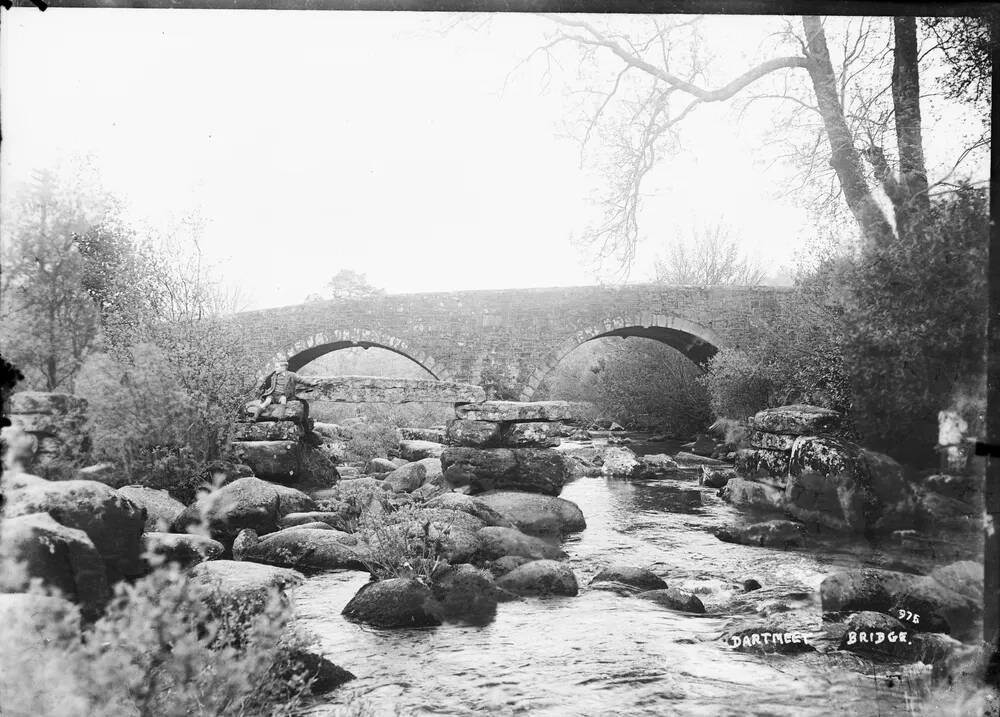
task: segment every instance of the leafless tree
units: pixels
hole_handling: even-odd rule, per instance
[[[731,227],[721,222],[694,230],[686,240],[674,241],[669,244],[665,255],[657,259],[654,266],[656,281],[670,285],[689,285],[704,286],[733,285],[746,286],[759,285],[764,279],[764,272],[758,263],[741,255]]]
[[[600,260],[614,257],[627,273],[636,255],[643,180],[664,154],[677,147],[677,128],[703,105],[741,98],[745,103],[774,99],[794,108],[789,120],[774,133],[773,141],[783,141],[806,169],[802,181],[815,187],[827,172],[835,195],[842,198],[864,242],[879,244],[901,234],[919,237],[929,204],[929,182],[924,154],[919,62],[922,58],[914,17],[897,17],[883,22],[860,17],[839,26],[833,44],[837,51],[835,64],[824,18],[809,15],[788,22],[765,43],[773,54],[718,84],[707,81],[715,72],[698,17],[644,17],[624,23],[587,17],[547,15],[554,28],[551,39],[535,52],[551,56],[561,44],[577,48],[583,62],[608,61],[617,69],[597,93],[581,137],[582,147],[599,138],[606,151],[607,190],[601,202],[603,221],[589,228],[583,239]],[[890,75],[880,85],[870,80],[877,73]]]

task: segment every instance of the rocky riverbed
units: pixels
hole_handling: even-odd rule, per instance
[[[678,476],[633,482],[591,474],[566,485],[560,496],[579,505],[586,518],[586,530],[567,536],[562,545],[581,588],[577,597],[528,598],[501,604],[494,621],[484,626],[443,625],[431,628],[385,630],[349,622],[339,613],[368,578],[361,572],[332,572],[310,577],[292,593],[302,624],[320,637],[322,651],[358,676],[349,688],[381,714],[400,708],[404,714],[659,715],[874,715],[911,714],[922,698],[931,666],[874,661],[838,648],[847,624],[823,622],[819,586],[836,569],[869,566],[927,572],[936,564],[974,558],[978,542],[941,542],[935,555],[917,553],[897,543],[874,545],[862,539],[807,532],[800,548],[781,550],[722,542],[713,533],[723,527],[748,524],[753,518],[723,502],[713,489],[699,486],[694,476]],[[705,613],[677,611],[654,600],[638,599],[621,583],[590,583],[606,567],[616,563],[647,568],[671,587],[696,595]],[[802,635],[812,648],[795,654],[762,654],[734,649],[725,637],[767,622]],[[636,437],[629,447],[646,454],[660,449]],[[338,714],[335,704],[317,704],[315,715]],[[745,581],[757,581],[761,588],[746,593]]]
[[[101,613],[113,582],[147,574],[156,562],[146,551],[191,568],[191,577],[212,590],[223,613],[232,600],[258,603],[272,586],[292,593],[301,626],[319,637],[321,652],[358,676],[349,686],[314,703],[315,715],[338,715],[364,701],[370,714],[706,714],[883,714],[942,713],[940,703],[928,702],[930,679],[969,669],[982,626],[981,528],[974,521],[981,480],[973,471],[905,480],[901,465],[835,437],[783,433],[829,415],[805,405],[771,409],[754,417],[769,446],[724,453],[707,436],[688,444],[612,431],[596,433],[560,424],[572,414],[570,404],[483,402],[441,428],[407,436],[387,457],[331,468],[344,427],[309,422],[284,412],[244,426],[248,465],[221,462],[212,472],[216,487],[189,505],[145,486],[112,487],[86,478],[51,482],[25,473],[4,476],[5,524],[0,559],[21,563],[27,572],[6,589],[23,592],[30,577],[57,588],[94,618]],[[276,428],[297,438],[269,440]],[[332,673],[351,675],[312,655]],[[282,483],[291,478],[307,493]]]

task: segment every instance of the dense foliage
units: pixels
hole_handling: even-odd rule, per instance
[[[710,392],[713,411],[719,417],[742,419],[765,407],[797,402],[810,403],[847,411],[862,441],[906,460],[928,461],[936,437],[938,411],[946,409],[962,410],[974,433],[982,429],[987,308],[986,274],[989,216],[986,192],[965,186],[934,201],[923,233],[900,235],[887,242],[870,245],[857,254],[829,258],[800,281],[801,308],[793,315],[773,317],[774,325],[763,348],[748,352],[722,351],[711,361],[703,382]]]
[[[488,400],[519,400],[521,391],[517,381],[516,373],[499,363],[487,360],[486,364],[481,371],[479,385],[483,387]]]
[[[365,462],[375,457],[385,458],[398,447],[401,437],[399,430],[393,425],[380,422],[360,422],[353,424],[350,428],[350,435],[345,445],[346,452],[345,459],[352,462]]]
[[[370,552],[365,564],[370,573],[380,579],[417,577],[429,583],[437,569],[447,565],[445,544],[452,527],[451,519],[445,524],[435,524],[425,510],[411,505],[405,505],[390,513],[392,507],[385,498],[376,497],[374,504],[378,507],[366,506],[359,519],[359,530],[370,547]]]
[[[992,66],[989,17],[930,17],[921,19],[921,25],[937,42],[945,56],[948,66],[948,72],[942,80],[949,97],[962,99],[985,108],[984,119],[988,126],[992,94]]]
[[[30,387],[40,390],[72,390],[76,372],[99,337],[99,309],[90,299],[83,282],[88,270],[86,258],[75,245],[75,237],[103,220],[107,207],[103,199],[90,201],[83,197],[79,183],[63,181],[52,172],[39,172],[28,190],[6,206],[5,231],[2,260],[3,272],[0,278],[0,322],[3,354],[23,371]]]
[[[202,468],[209,462],[222,457],[228,425],[235,410],[230,395],[207,381],[192,380],[188,372],[195,370],[211,357],[201,357],[193,364],[179,366],[169,350],[151,342],[131,347],[129,359],[116,360],[107,354],[94,354],[86,362],[77,381],[77,393],[88,401],[89,428],[93,444],[93,460],[112,462],[118,470],[117,481],[123,484],[139,484],[166,489],[184,502],[190,502],[199,484]],[[230,362],[219,367],[236,370]]]
[[[987,280],[986,272],[989,229],[989,210],[985,191],[964,187],[932,203],[926,230],[921,237],[904,236],[866,250],[856,261],[844,262],[833,270],[845,289],[844,312],[847,328],[845,359],[852,384],[855,420],[862,435],[874,445],[903,454],[927,449],[936,443],[937,412],[943,409],[964,405],[974,431],[981,422],[974,397],[982,397],[986,352]]]
[[[328,295],[311,294],[304,299],[308,302],[329,300],[360,299],[380,296],[384,294],[384,290],[376,287],[369,282],[365,274],[351,269],[342,269],[334,275],[327,284]]]
[[[5,228],[3,283],[0,287],[2,350],[27,377],[18,389],[73,391],[89,399],[94,454],[73,456],[78,465],[90,460],[113,461],[121,479],[190,492],[188,484],[204,463],[219,458],[224,450],[228,423],[252,390],[250,383],[255,367],[249,366],[236,331],[219,318],[230,306],[203,261],[198,245],[199,220],[189,217],[167,235],[143,235],[127,223],[116,201],[99,189],[97,180],[79,168],[76,174],[39,173],[34,182],[21,189],[11,207],[13,219]],[[72,464],[63,473],[73,475]]]
[[[133,584],[120,583],[109,607],[98,621],[81,629],[79,614],[69,603],[39,597],[32,613],[18,612],[0,622],[0,650],[4,667],[0,672],[0,684],[5,712],[43,717],[123,716],[152,717],[207,715],[241,717],[291,715],[301,708],[310,684],[300,677],[289,678],[287,667],[292,651],[303,646],[303,639],[287,631],[292,613],[286,601],[274,593],[263,606],[233,603],[219,611],[209,590],[190,581],[175,568],[162,568]]]

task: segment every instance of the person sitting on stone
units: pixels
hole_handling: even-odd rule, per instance
[[[270,374],[265,381],[259,402],[253,413],[253,420],[257,421],[265,408],[273,403],[284,405],[289,399],[299,401],[303,406],[303,423],[308,423],[308,403],[295,395],[299,387],[311,387],[317,385],[314,381],[288,370],[288,361],[277,361],[275,365],[275,371]]]

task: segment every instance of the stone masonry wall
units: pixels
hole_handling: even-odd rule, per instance
[[[484,366],[497,365],[507,368],[521,387],[521,400],[528,400],[543,378],[567,353],[589,339],[610,335],[641,335],[668,343],[698,362],[708,359],[719,348],[755,345],[763,338],[763,319],[794,310],[796,296],[794,290],[774,287],[669,287],[649,284],[618,287],[583,287],[466,291],[458,292],[388,295],[372,299],[317,302],[238,314],[231,319],[244,329],[248,353],[258,358],[262,376],[276,357],[287,358],[293,371],[330,350],[359,345],[382,346],[419,362],[439,379],[478,383]]]

